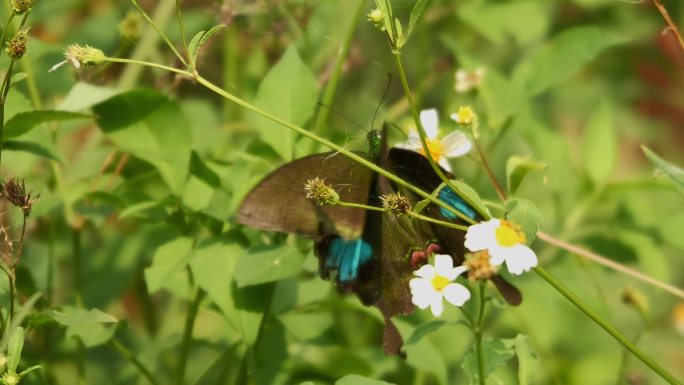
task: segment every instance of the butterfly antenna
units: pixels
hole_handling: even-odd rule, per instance
[[[363,127],[359,124],[346,116],[342,113],[329,106],[326,105],[318,101],[318,105],[327,109],[333,113],[338,117],[341,118],[349,123],[350,123],[362,130],[365,131],[365,128]]]
[[[372,130],[375,126],[375,121],[378,113],[381,107],[382,107],[386,100],[391,83],[392,78],[390,73],[388,73],[387,76],[388,78],[386,86],[382,96],[375,110],[372,121],[371,126]]]

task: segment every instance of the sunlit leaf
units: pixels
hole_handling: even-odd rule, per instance
[[[602,28],[591,26],[570,28],[556,36],[531,58],[530,62],[519,68],[516,75],[527,77],[527,90],[530,95],[536,95],[559,83],[567,80],[597,57],[602,52],[608,48],[627,41],[625,35],[616,33]]]
[[[295,274],[300,271],[305,255],[296,247],[288,245],[279,245],[274,247],[268,246],[261,246],[250,249],[239,259],[237,263],[235,277],[239,287],[274,281]]]
[[[316,81],[311,71],[300,58],[294,45],[291,45],[282,56],[280,60],[269,72],[264,78],[259,87],[255,104],[271,114],[293,124],[302,126],[314,112],[318,95]],[[272,147],[283,160],[290,160],[292,156],[292,150],[295,136],[291,130],[266,118],[254,115],[252,120],[256,129],[260,134],[259,138]]]
[[[145,278],[149,292],[152,293],[162,288],[172,286],[174,282],[178,281],[177,275],[184,269],[191,256],[191,251],[194,243],[193,239],[181,237],[163,245],[156,250],[154,254],[151,266],[145,269]]]
[[[484,374],[485,378],[509,360],[515,355],[515,350],[505,344],[503,340],[484,339],[482,342],[482,356],[484,360]],[[463,358],[461,366],[465,373],[468,380],[468,384],[473,385],[480,384],[478,364],[477,356],[474,343]]]
[[[95,117],[91,115],[71,112],[67,111],[49,110],[36,110],[17,114],[8,120],[4,128],[4,138],[11,138],[21,136],[35,127],[43,123],[54,121],[62,121],[80,119],[94,119]]]
[[[666,161],[657,155],[647,147],[643,146],[642,145],[642,149],[649,160],[649,161],[667,176],[671,180],[673,184],[680,192],[684,193],[684,170],[671,163]]]
[[[369,378],[354,374],[350,374],[336,381],[334,385],[391,385],[391,383],[386,382]]]
[[[522,181],[529,172],[542,170],[546,168],[546,164],[528,157],[511,156],[506,163],[507,185],[509,194],[515,194]]]
[[[507,201],[506,206],[507,211],[506,218],[507,219],[521,226],[526,238],[528,244],[532,242],[541,228],[544,219],[543,216],[535,204],[531,201],[523,199],[515,198]]]
[[[610,105],[604,102],[598,108],[591,117],[585,127],[582,139],[582,162],[587,173],[596,184],[605,181],[610,175],[614,167],[617,156],[617,139],[613,119],[613,113]]]

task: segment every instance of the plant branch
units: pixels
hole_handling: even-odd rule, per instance
[[[148,380],[150,384],[155,385],[159,385],[153,374],[144,365],[139,359],[137,359],[133,353],[121,343],[116,340],[111,340],[107,343],[118,352],[126,359],[137,368],[139,372]]]
[[[656,7],[662,16],[666,23],[667,23],[668,27],[665,31],[667,31],[667,29],[671,30],[674,34],[679,44],[680,48],[684,51],[684,40],[682,37],[681,33],[673,21],[664,5],[658,0],[652,0],[652,2]]]
[[[655,279],[637,271],[597,254],[564,241],[558,239],[544,232],[538,232],[537,237],[555,246],[586,258],[596,263],[633,277],[641,281],[657,287],[666,291],[684,300],[684,290],[678,288]]]
[[[676,385],[680,383],[668,372],[621,333],[590,308],[578,297],[541,267],[538,266],[533,269],[538,274],[566,298],[602,328],[640,360],[648,366],[662,378],[670,384]]]

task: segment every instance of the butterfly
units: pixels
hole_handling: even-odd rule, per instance
[[[414,272],[434,252],[453,255],[455,267],[464,261],[463,231],[413,220],[406,216],[398,216],[386,213],[333,205],[320,205],[305,196],[304,185],[313,178],[320,177],[337,192],[341,201],[381,206],[381,196],[397,192],[407,195],[413,202],[418,202],[418,197],[374,171],[339,153],[331,152],[310,155],[285,164],[268,175],[249,192],[237,211],[237,222],[257,229],[296,234],[313,240],[315,252],[319,259],[319,271],[323,278],[330,279],[333,273],[338,289],[342,292],[354,292],[365,305],[378,307],[386,321],[382,340],[386,354],[399,354],[402,346],[401,336],[391,320],[392,316],[411,313],[414,309],[408,283]],[[368,154],[356,152],[427,192],[432,192],[443,183],[421,154],[405,149],[387,148],[385,136],[373,130],[368,135],[370,150]],[[448,188],[441,188],[438,197],[476,220],[477,216],[472,208]],[[502,279],[493,280],[510,304],[520,303],[520,292]],[[424,208],[427,215],[444,220],[454,220],[451,213],[432,204]],[[442,170],[448,177],[454,178],[448,171]]]

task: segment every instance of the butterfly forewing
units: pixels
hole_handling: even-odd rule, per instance
[[[308,180],[319,177],[336,190],[341,200],[348,202],[365,203],[373,175],[372,171],[345,156],[335,153],[325,153],[312,155],[292,161],[280,167],[263,179],[245,198],[238,210],[236,222],[260,229],[297,234],[311,239],[327,234],[333,234],[350,239],[360,236],[363,230],[366,212],[361,209],[327,205],[320,206],[313,200],[306,198],[304,187]]]

